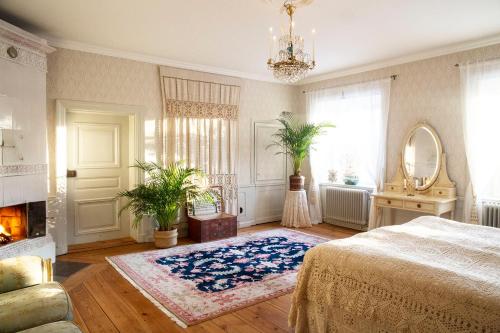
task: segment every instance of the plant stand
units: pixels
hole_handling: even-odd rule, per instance
[[[297,228],[304,227],[311,227],[312,225],[309,214],[306,191],[304,189],[299,191],[287,191],[284,207],[282,220],[281,225],[287,227],[293,227]]]

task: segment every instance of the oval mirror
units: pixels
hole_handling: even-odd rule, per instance
[[[407,181],[413,181],[415,185],[415,190],[422,191],[427,189],[437,180],[441,165],[442,147],[439,138],[433,128],[425,124],[419,124],[411,130],[406,139],[403,148],[402,156],[403,170]]]

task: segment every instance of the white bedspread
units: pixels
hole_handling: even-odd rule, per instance
[[[421,217],[402,225],[381,228],[345,239],[331,241],[317,246],[308,251],[298,277],[298,284],[295,290],[289,320],[297,333],[306,332],[314,333],[318,332],[430,332],[500,332],[500,229],[460,223],[435,217]]]

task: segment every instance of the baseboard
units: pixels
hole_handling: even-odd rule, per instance
[[[324,218],[323,221],[324,222],[328,224],[339,226],[351,229],[362,231],[366,231],[368,226],[368,221],[366,224],[362,225],[359,224],[342,221],[330,218]]]
[[[247,221],[239,221],[238,224],[238,229],[245,228],[249,227],[255,224],[255,221],[253,220],[249,220]]]
[[[281,221],[282,217],[282,214],[277,215],[262,217],[255,219],[255,224],[265,223],[272,222]]]

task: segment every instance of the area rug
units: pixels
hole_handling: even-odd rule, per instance
[[[296,275],[306,251],[316,245],[329,240],[324,238],[286,229],[276,229],[207,243],[179,246],[175,248],[136,253],[106,258],[115,269],[180,326],[186,327],[221,315],[292,291],[296,282]]]

